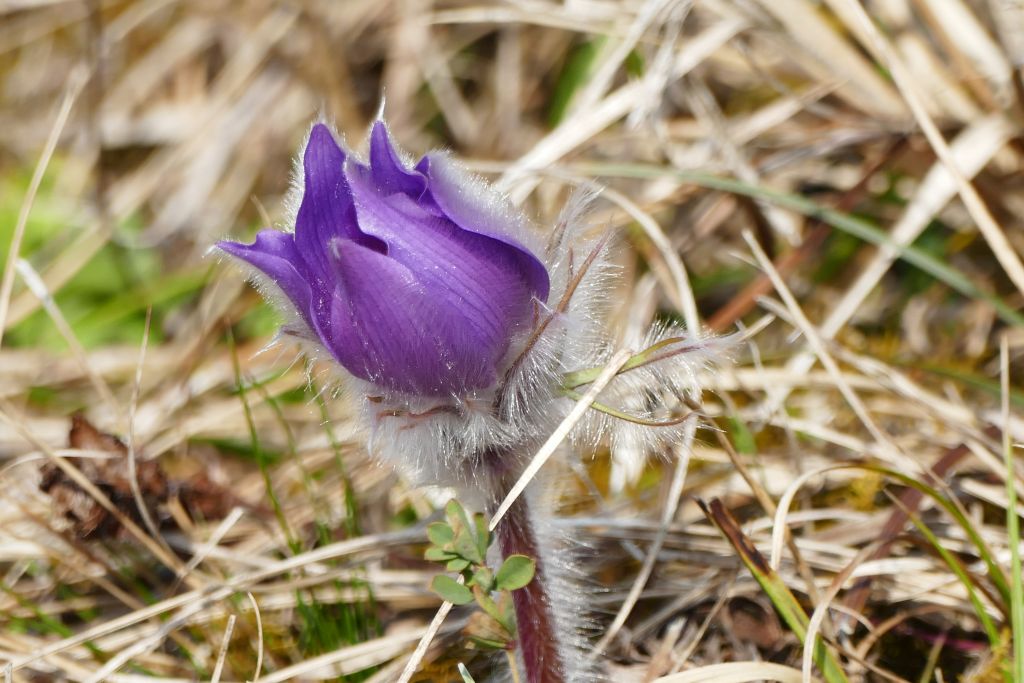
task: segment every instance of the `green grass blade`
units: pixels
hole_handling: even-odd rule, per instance
[[[1010,606],[1012,597],[1008,579],[989,548],[980,535],[960,508],[944,496],[936,489],[902,472],[879,466],[858,464],[851,467],[879,473],[897,480],[901,483],[917,490],[939,504],[956,522],[963,530],[971,542],[975,547],[986,566],[990,577],[1006,607]]]
[[[949,367],[933,363],[900,363],[897,359],[890,362],[955,380],[969,387],[982,391],[991,396],[997,398],[1001,397],[1001,390],[998,382],[976,374],[960,370],[955,367]],[[1008,393],[1011,404],[1019,408],[1024,408],[1024,391],[1010,387]]]
[[[346,517],[344,522],[346,534],[350,539],[362,535],[359,519],[359,509],[355,491],[352,481],[347,472],[342,455],[342,447],[334,433],[330,415],[325,400],[320,392],[315,392],[314,399],[318,407],[322,419],[322,423],[334,456],[334,461],[340,475],[342,484]]]
[[[973,581],[961,562],[947,549],[943,546],[939,538],[921,521],[919,517],[908,509],[904,508],[905,514],[936,551],[949,568],[960,581],[967,591],[969,599],[981,624],[994,650],[1001,645],[999,630],[989,615]]]
[[[1012,634],[1013,680],[1017,683],[1024,683],[1024,580],[1020,550],[1020,528],[1017,505],[1016,474],[1013,445],[1009,428],[1010,403],[1008,338],[1004,335],[1001,340],[1000,350],[1001,372],[1001,405],[1004,465],[1006,469],[1007,517],[1007,532],[1010,555],[1011,630]]]
[[[705,514],[728,540],[791,630],[807,648],[806,640],[809,619],[803,608],[778,574],[774,571],[724,507],[718,499],[711,501],[710,506],[698,501]],[[820,637],[816,636],[813,645],[812,659],[828,683],[847,683],[847,679],[839,663]]]
[[[548,108],[548,122],[551,127],[555,127],[563,121],[573,98],[589,81],[607,38],[603,36],[599,36],[578,46],[570,53],[554,86]]]
[[[987,302],[1006,323],[1024,327],[1024,316],[1001,299],[982,290],[962,273],[924,251],[915,247],[895,245],[885,232],[870,222],[823,206],[802,196],[778,191],[732,179],[705,173],[681,171],[663,167],[639,164],[587,163],[574,165],[575,170],[591,175],[632,178],[648,178],[671,177],[703,187],[759,199],[822,221],[841,231],[878,246],[886,246],[894,250],[900,258],[941,281],[966,297]]]
[[[299,553],[301,549],[292,531],[275,490],[270,476],[269,461],[263,452],[246,390],[246,382],[242,374],[236,346],[233,336],[229,330],[227,339],[231,356],[239,398],[241,402],[251,441],[252,451],[257,461],[274,514],[293,553]]]

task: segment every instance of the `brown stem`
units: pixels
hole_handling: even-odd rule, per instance
[[[538,543],[525,496],[521,496],[511,507],[496,528],[502,558],[519,553],[537,561],[535,577],[526,587],[511,592],[515,610],[519,648],[524,666],[526,683],[564,683],[565,679],[558,642],[558,635],[545,587],[545,572],[541,560]],[[502,485],[504,491],[510,486]]]

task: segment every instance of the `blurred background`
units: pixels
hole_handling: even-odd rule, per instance
[[[755,331],[705,383],[705,421],[694,446],[654,454],[621,445],[563,454],[558,524],[584,545],[580,580],[595,617],[586,627],[616,679],[644,681],[721,662],[774,662],[800,670],[800,633],[694,501],[719,497],[767,556],[776,506],[791,483],[790,540],[768,580],[788,588],[806,619],[824,601],[837,606],[820,628],[850,680],[999,680],[1013,646],[1009,597],[1021,577],[1005,574],[1020,536],[1006,524],[1022,474],[1006,470],[1003,438],[1021,440],[1024,265],[1022,153],[1024,6],[1004,0],[335,0],[8,0],[0,2],[0,484],[0,661],[13,681],[58,680],[394,680],[439,604],[421,551],[441,494],[412,489],[368,459],[347,398],[322,391],[331,369],[305,365],[288,346],[265,350],[280,321],[238,274],[205,253],[217,238],[250,239],[258,228],[282,224],[297,148],[316,119],[332,122],[356,151],[383,104],[394,139],[414,157],[441,146],[496,183],[549,231],[576,187],[604,187],[588,218],[595,230],[613,230],[619,273],[607,320],[622,340],[636,340],[653,322],[679,322],[696,313],[708,332]],[[481,677],[494,663],[460,636],[467,616],[456,611],[432,643],[418,680],[459,680],[458,661]],[[813,472],[839,463],[877,467]],[[745,681],[769,677],[753,664]]]

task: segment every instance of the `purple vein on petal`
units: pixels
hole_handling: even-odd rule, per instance
[[[449,221],[437,218],[423,211],[406,196],[381,197],[365,170],[349,165],[349,176],[363,230],[387,243],[391,257],[404,263],[434,292],[444,296],[455,306],[459,307],[492,347],[509,334],[508,323],[524,315],[531,294],[514,259],[514,249],[498,241],[460,229]]]
[[[335,340],[339,360],[357,374],[373,381],[384,377],[396,389],[420,393],[443,394],[460,388],[482,386],[492,380],[487,349],[459,338],[465,334],[459,311],[444,306],[445,301],[425,296],[426,289],[409,269],[395,260],[353,243],[337,243],[334,253],[340,289],[334,300],[330,323],[342,335]],[[458,370],[454,375],[447,363],[450,359]]]
[[[542,301],[546,301],[549,291],[550,283],[546,266],[510,232],[527,230],[524,219],[500,196],[479,179],[461,170],[444,154],[435,153],[425,156],[416,167],[427,176],[430,195],[444,214],[462,229],[493,239],[515,250],[518,267],[525,275],[533,293]]]

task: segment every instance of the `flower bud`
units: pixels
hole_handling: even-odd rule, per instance
[[[534,299],[544,303],[549,293],[549,276],[544,264],[525,246],[531,239],[525,219],[481,182],[460,170],[444,154],[432,153],[410,168],[392,145],[385,124],[379,121],[372,126],[367,164],[341,148],[325,124],[314,125],[303,155],[302,194],[293,232],[263,229],[251,246],[225,240],[216,246],[249,265],[280,291],[299,321],[296,334],[322,346],[353,375],[374,384],[383,391],[423,396],[460,395],[493,387],[499,380],[513,337],[529,330],[536,316]]]

